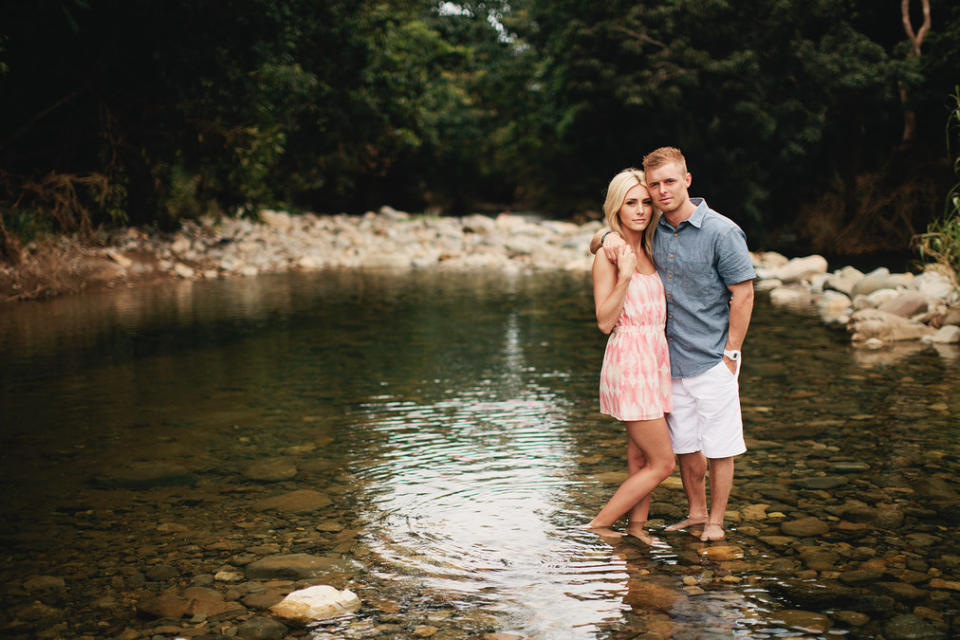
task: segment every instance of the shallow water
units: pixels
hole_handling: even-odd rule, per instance
[[[191,283],[0,307],[0,478],[3,484],[0,630],[23,637],[228,636],[262,607],[248,597],[267,587],[289,592],[296,584],[243,579],[244,566],[272,553],[307,553],[324,558],[330,568],[317,581],[356,591],[365,605],[354,614],[290,634],[318,638],[412,637],[467,638],[500,631],[528,638],[950,637],[959,633],[960,557],[954,549],[960,507],[960,391],[956,349],[906,345],[874,352],[852,349],[844,332],[823,327],[812,315],[774,309],[760,296],[745,351],[741,385],[749,452],[739,459],[725,543],[705,545],[689,534],[657,531],[686,511],[676,480],[656,490],[650,525],[658,543],[601,538],[576,527],[593,516],[625,474],[625,438],[621,425],[597,413],[597,382],[605,337],[594,328],[589,280],[581,274],[534,275],[340,272]],[[137,611],[138,604],[170,587],[208,586],[242,608],[175,619]],[[270,508],[262,500],[305,488],[322,493],[330,503],[300,510]],[[62,577],[63,586],[37,586],[36,575]]]

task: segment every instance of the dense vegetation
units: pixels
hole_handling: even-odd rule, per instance
[[[423,0],[7,0],[0,9],[0,254],[43,230],[84,230],[103,224],[156,224],[163,228],[206,212],[249,213],[266,206],[323,212],[358,212],[384,204],[450,214],[507,207],[539,210],[562,218],[597,209],[608,177],[658,145],[674,144],[685,149],[695,181],[693,190],[745,226],[758,246],[851,253],[908,247],[909,239],[941,213],[954,176],[942,137],[960,62],[960,5],[952,0],[903,0],[903,5],[872,0],[638,0],[589,3],[566,0],[498,0],[446,3]]]

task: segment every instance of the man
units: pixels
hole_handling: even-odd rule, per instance
[[[650,153],[643,160],[646,182],[655,206],[662,212],[653,246],[655,264],[665,287],[667,313],[666,330],[671,362],[673,410],[667,417],[673,449],[678,456],[682,482],[690,506],[686,519],[665,528],[669,531],[703,525],[701,541],[724,539],[723,519],[734,477],[734,456],[745,453],[738,383],[742,346],[752,314],[754,272],[743,231],[732,221],[709,208],[702,198],[690,198],[688,190],[692,180],[681,150],[665,146]],[[593,238],[590,250],[595,253],[601,246],[614,261],[616,249],[623,241],[616,233],[601,229]],[[707,507],[705,478],[709,460],[711,497],[709,512]]]

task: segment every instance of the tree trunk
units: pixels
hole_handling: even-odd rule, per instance
[[[931,26],[930,0],[921,0],[924,19],[919,31],[914,31],[910,14],[910,8],[911,0],[901,0],[901,16],[905,32],[911,43],[911,49],[908,55],[908,59],[920,57],[922,43]],[[916,119],[916,114],[909,105],[909,93],[907,88],[901,80],[899,92],[904,111],[904,127],[902,137],[902,144],[910,144],[915,137]]]

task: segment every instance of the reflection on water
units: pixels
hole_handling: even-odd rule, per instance
[[[130,627],[147,633],[170,620],[142,603],[172,586],[207,585],[243,609],[173,620],[193,631],[231,628],[263,608],[264,581],[223,578],[272,553],[308,553],[332,560],[322,581],[356,590],[366,605],[356,615],[299,633],[320,637],[409,637],[418,625],[437,628],[436,637],[473,637],[486,632],[511,632],[530,638],[898,636],[901,628],[946,638],[956,630],[960,569],[951,534],[960,517],[956,472],[960,462],[956,349],[912,344],[874,351],[853,350],[842,333],[821,327],[814,318],[758,304],[745,353],[741,387],[750,452],[739,459],[726,543],[707,546],[685,533],[663,534],[655,529],[684,513],[685,501],[675,482],[656,490],[652,514],[657,543],[651,548],[633,539],[604,539],[579,529],[609,496],[625,472],[625,436],[617,423],[597,413],[597,385],[604,338],[595,328],[589,282],[584,275],[387,274],[348,272],[181,284],[0,308],[0,479],[4,487],[0,536],[10,560],[0,571],[7,588],[0,624],[10,635],[116,636]],[[324,494],[323,504],[284,509],[269,506],[268,499],[306,489]],[[66,586],[49,591],[30,576],[62,577]]]

